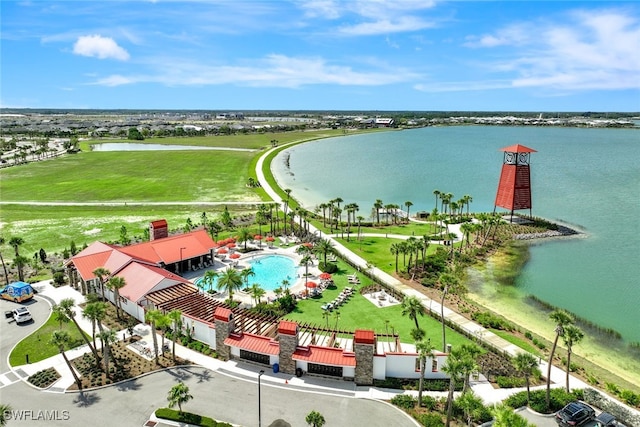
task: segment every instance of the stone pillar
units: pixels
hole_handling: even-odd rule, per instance
[[[216,332],[216,352],[221,360],[229,360],[230,356],[230,347],[224,344],[224,342],[235,329],[234,318],[230,309],[220,307],[216,307],[214,314],[214,321]]]
[[[356,330],[354,337],[354,348],[356,363],[354,381],[357,385],[373,385],[373,365],[376,343],[374,330]]]
[[[286,321],[282,320],[279,324],[278,330],[279,350],[279,369],[284,373],[291,374],[295,374],[296,364],[292,357],[297,348],[299,342],[298,339],[298,326],[296,322]]]

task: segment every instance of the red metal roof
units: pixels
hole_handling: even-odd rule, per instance
[[[271,338],[247,333],[241,334],[232,334],[227,338],[225,340],[223,344],[256,353],[270,355],[275,355],[279,354],[279,343]]]
[[[528,153],[537,152],[537,150],[518,144],[516,144],[506,147],[500,149],[500,151],[506,152],[523,153]]]
[[[310,346],[306,348],[298,348],[292,356],[293,360],[307,361],[308,362],[325,365],[340,366],[355,366],[356,362],[355,353],[351,352],[347,352],[340,348],[335,348],[314,346]]]
[[[373,330],[361,330],[359,329],[355,331],[354,339],[355,343],[370,344],[374,344],[375,342],[375,334]]]
[[[216,307],[214,313],[214,318],[223,321],[227,322],[230,320],[232,312],[230,309],[223,307]]]
[[[186,280],[178,276],[163,269],[154,266],[133,262],[128,265],[117,273],[117,277],[122,277],[125,281],[126,285],[119,291],[120,295],[134,302],[139,302],[147,293],[185,282]]]
[[[71,261],[78,271],[83,280],[90,280],[96,277],[93,273],[94,270],[101,267],[107,268],[113,275],[133,260],[131,256],[124,254],[114,247],[100,242],[94,242],[84,250],[72,257]]]
[[[279,323],[278,329],[278,333],[280,333],[288,335],[297,335],[298,325],[296,322],[283,320]]]
[[[210,237],[205,230],[197,230],[192,232],[158,239],[129,246],[119,249],[124,253],[137,258],[155,263],[163,262],[169,264],[183,260],[209,254],[211,249],[215,247],[215,243]]]

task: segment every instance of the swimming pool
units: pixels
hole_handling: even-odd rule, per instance
[[[254,283],[258,283],[262,288],[268,291],[272,291],[282,286],[283,280],[289,280],[289,286],[294,285],[297,278],[297,267],[295,261],[291,258],[279,255],[268,255],[254,258],[248,261],[249,265],[254,270],[255,275],[249,277],[249,283],[250,287]]]
[[[294,285],[298,276],[296,262],[291,258],[280,255],[268,255],[264,256],[259,256],[249,260],[248,264],[255,274],[247,279],[250,287],[253,283],[259,284],[265,291],[273,291],[282,285],[283,280],[289,280],[289,286]],[[204,280],[202,276],[193,281],[196,286]],[[216,289],[217,279],[211,289]]]

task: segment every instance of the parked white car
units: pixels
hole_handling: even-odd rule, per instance
[[[15,309],[13,311],[13,317],[16,323],[22,323],[27,322],[32,320],[32,318],[31,314],[28,309],[29,308],[23,307],[19,307],[21,308]]]

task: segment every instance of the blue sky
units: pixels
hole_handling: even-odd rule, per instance
[[[1,27],[0,107],[49,108],[103,108],[241,110],[442,110],[481,111],[640,111],[640,2],[576,1],[443,2],[424,0],[333,0],[113,1],[3,1],[0,5]]]

